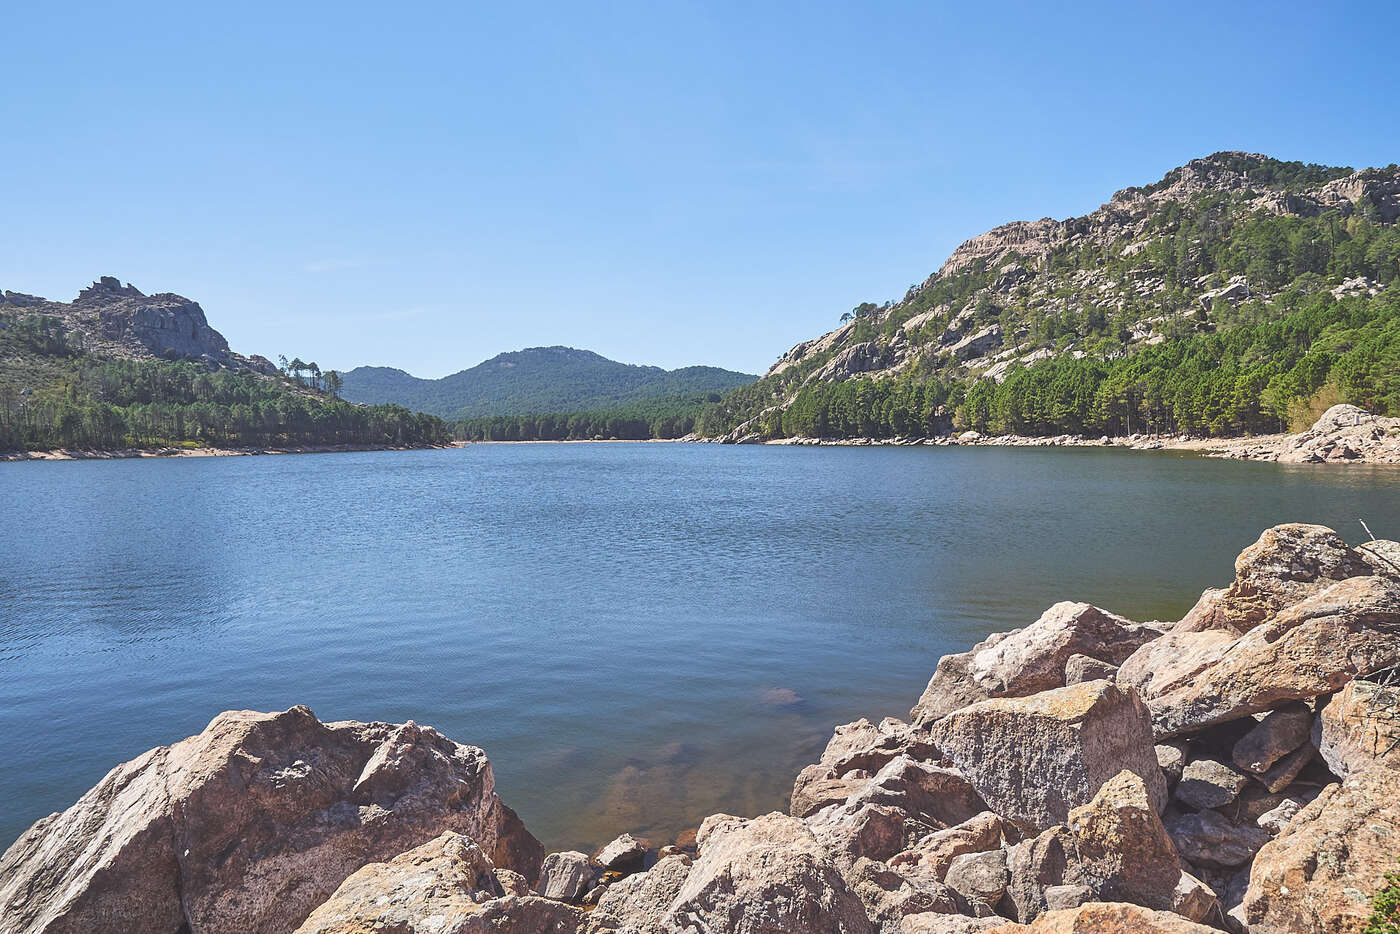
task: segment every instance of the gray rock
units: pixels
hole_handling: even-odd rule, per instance
[[[1174,792],[1174,797],[1187,806],[1197,810],[1222,807],[1234,801],[1249,781],[1247,776],[1232,766],[1214,759],[1197,757],[1186,765]]]
[[[1010,880],[1005,851],[998,849],[974,853],[968,853],[955,857],[950,864],[945,881],[946,886],[961,895],[973,909],[973,913],[979,916],[996,914],[996,907],[1006,892]]]
[[[1166,829],[1181,855],[1194,865],[1221,868],[1240,866],[1250,860],[1270,838],[1267,832],[1255,826],[1237,824],[1213,809],[1185,814],[1169,816],[1165,822]]]
[[[1160,811],[1167,799],[1166,784],[1156,759],[1147,712],[1132,690],[1123,690],[1109,681],[1093,681],[1048,691],[1024,698],[1004,698],[980,702],[943,718],[932,729],[936,745],[969,781],[992,810],[1027,830],[1039,830],[1067,821],[1070,809],[1089,802],[1102,784],[1125,768],[1142,778],[1155,810]]]
[[[1066,661],[1064,680],[1067,685],[1088,681],[1104,679],[1112,679],[1118,670],[1118,666],[1092,658],[1086,655],[1074,654]]]
[[[578,902],[586,892],[592,888],[599,874],[598,869],[587,854],[577,851],[566,851],[548,854],[544,859],[536,891],[544,897],[571,903]]]
[[[616,870],[631,870],[640,869],[644,861],[649,845],[646,840],[640,840],[625,832],[602,848],[596,856],[596,862],[605,869]]]
[[[1157,744],[1154,749],[1158,763],[1169,785],[1173,785],[1180,779],[1185,766],[1187,754],[1187,744],[1183,742],[1169,742],[1162,744]]]
[[[1095,901],[1095,893],[1088,885],[1058,885],[1045,888],[1045,909],[1050,911],[1072,909],[1091,901]]]
[[[1311,710],[1303,703],[1292,703],[1270,712],[1247,734],[1236,743],[1232,752],[1232,759],[1239,768],[1258,774],[1268,771],[1276,762],[1308,741],[1314,718]]]
[[[1289,786],[1303,769],[1316,755],[1316,750],[1310,743],[1304,745],[1277,762],[1266,772],[1258,778],[1270,792],[1281,792]]]

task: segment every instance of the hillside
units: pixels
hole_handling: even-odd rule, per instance
[[[436,443],[449,439],[448,427],[438,419],[393,406],[358,407],[334,397],[339,377],[297,360],[283,371],[263,357],[237,354],[210,324],[200,304],[173,293],[148,294],[106,275],[66,303],[14,291],[0,291],[0,450],[66,448],[92,449],[151,448],[174,445],[253,446],[342,444],[359,445]]]
[[[360,403],[395,403],[420,411],[453,418],[571,412],[617,408],[663,397],[723,392],[753,382],[757,377],[713,367],[695,366],[668,371],[657,367],[623,364],[586,350],[558,346],[531,348],[499,355],[471,368],[437,379],[420,379],[401,370],[384,367],[358,367],[344,374],[343,397]]]
[[[1224,151],[1172,170],[1153,185],[1124,189],[1087,216],[1008,223],[961,244],[936,272],[894,302],[862,304],[842,318],[839,328],[792,348],[755,384],[738,389],[703,414],[701,432],[730,440],[788,437],[920,436],[967,429],[1017,434],[1181,432],[1199,435],[1240,435],[1301,426],[1332,402],[1351,402],[1382,414],[1400,414],[1400,230],[1400,167],[1359,170],[1281,161],[1257,154]]]

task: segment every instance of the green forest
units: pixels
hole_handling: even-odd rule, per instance
[[[626,406],[585,411],[534,415],[490,416],[461,420],[454,425],[455,438],[466,441],[642,440],[679,438],[691,433],[706,405],[718,402],[721,397],[718,393],[682,394],[652,399]]]
[[[151,448],[180,445],[263,446],[314,444],[356,444],[420,445],[450,441],[450,428],[438,418],[391,405],[356,406],[293,379],[211,368],[205,364],[185,361],[102,359],[69,350],[54,319],[6,317],[0,321],[0,350],[29,352],[22,366],[10,367],[12,378],[0,383],[0,450]]]
[[[1055,355],[1028,366],[1015,365],[1000,383],[969,372],[947,356],[925,355],[894,378],[800,383],[831,355],[814,357],[780,375],[734,390],[702,414],[696,426],[704,436],[721,436],[742,424],[761,437],[867,437],[924,436],[958,429],[1027,435],[1165,433],[1229,436],[1303,429],[1326,404],[1347,401],[1379,414],[1400,415],[1400,253],[1400,229],[1368,220],[1374,213],[1365,203],[1349,218],[1332,211],[1311,218],[1238,213],[1228,194],[1206,194],[1187,205],[1171,202],[1151,219],[1156,236],[1135,257],[1091,246],[1051,254],[1042,273],[1064,284],[1076,270],[1100,270],[1110,283],[1157,275],[1170,285],[1149,301],[1126,297],[1117,312],[1075,311],[1070,301],[1022,302],[1019,293],[997,297],[988,290],[998,273],[979,267],[935,281],[897,306],[864,304],[851,313],[856,325],[848,343],[887,337],[912,316],[933,307],[969,307],[977,326],[997,322],[1024,335],[1021,353],[1044,347]],[[1217,285],[1236,275],[1246,275],[1253,291],[1269,297],[1205,308],[1191,298],[1188,286],[1204,276]],[[1355,276],[1389,287],[1374,297],[1361,293],[1334,299],[1331,287]],[[1162,343],[1129,343],[1133,326],[1153,314],[1164,320]],[[1056,298],[1072,298],[1072,288],[1060,285]],[[942,318],[928,329],[942,331]]]

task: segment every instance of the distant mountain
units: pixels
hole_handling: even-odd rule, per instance
[[[554,345],[504,353],[473,367],[438,379],[420,379],[398,368],[362,366],[345,373],[341,396],[352,401],[370,404],[393,403],[443,417],[462,418],[607,409],[662,397],[690,394],[719,393],[754,382],[756,376],[704,365],[671,370],[619,363],[592,352]]]

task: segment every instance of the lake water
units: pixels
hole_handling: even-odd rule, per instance
[[[455,450],[263,457],[0,464],[0,848],[41,815],[66,807],[116,763],[201,730],[219,710],[309,705],[322,719],[415,720],[488,750],[502,795],[550,848],[595,846],[626,829],[663,843],[715,810],[751,814],[782,807],[797,769],[816,758],[835,723],[908,713],[941,653],[963,650],[986,633],[1026,624],[1057,599],[1083,599],[1135,618],[1178,619],[1204,588],[1229,581],[1234,556],[1271,523],[1321,521],[1359,542],[1364,518],[1379,537],[1400,537],[1400,469],[1288,467],[1099,449],[802,448],[649,444],[479,445]]]

